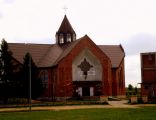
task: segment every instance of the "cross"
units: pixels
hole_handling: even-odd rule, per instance
[[[65,15],[68,8],[65,6],[63,7],[65,8],[63,8],[65,12]]]
[[[83,63],[82,61],[80,65],[77,66],[81,69],[82,72],[83,70],[83,74],[85,77],[85,81],[87,78],[88,72],[90,69],[91,68],[94,66],[90,65],[90,64],[86,59],[85,57]]]

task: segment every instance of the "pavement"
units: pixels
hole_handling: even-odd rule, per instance
[[[156,106],[156,104],[137,104],[133,105],[127,104],[127,101],[125,100],[121,100],[123,101],[108,101],[109,105],[82,105],[66,106],[52,106],[36,107],[32,107],[31,110],[34,111],[38,111],[51,110],[56,111],[63,110],[67,110],[80,109],[95,108],[139,108],[145,106]],[[21,108],[0,108],[0,112],[14,112],[25,111],[29,111],[29,107],[23,107]]]
[[[122,100],[120,101],[108,101],[108,104],[113,108],[137,108],[139,107],[135,105],[131,105],[127,103],[129,102],[126,100]]]

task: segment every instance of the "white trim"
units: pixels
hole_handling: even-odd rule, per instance
[[[90,87],[90,96],[94,96],[94,88],[92,87]]]

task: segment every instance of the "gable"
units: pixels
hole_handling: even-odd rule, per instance
[[[89,49],[86,48],[79,54],[78,55],[73,61],[72,64],[72,70],[73,81],[102,81],[102,66],[100,62],[97,57],[93,54],[92,53]],[[87,70],[83,70],[85,69],[82,67],[87,66],[84,68],[87,68]],[[86,76],[85,74],[86,71]]]
[[[101,55],[103,54],[103,55],[108,57],[109,58],[111,62],[112,68],[116,68],[119,67],[120,64],[124,58],[125,54],[123,49],[121,45],[96,45],[87,35],[69,44],[60,56],[55,63],[55,64],[59,64],[57,63],[64,58],[74,49],[76,45],[80,43],[80,42],[85,40],[89,41],[96,50],[100,51]],[[81,46],[88,46],[85,44],[83,45]]]
[[[121,45],[98,45],[99,48],[109,57],[111,61],[112,67],[113,68],[119,67],[120,64],[124,58],[125,54],[123,49]]]
[[[93,51],[97,51],[102,55],[106,56],[111,62],[113,68],[118,67],[123,59],[124,59],[125,54],[121,46],[119,45],[99,45],[97,46],[86,34],[85,36],[77,40],[72,42],[63,48],[56,44],[33,44],[15,43],[8,43],[9,50],[10,49],[13,53],[13,58],[15,59],[22,64],[23,64],[23,59],[26,53],[29,52],[32,56],[33,59],[35,63],[38,67],[50,67],[54,65],[56,65],[64,58],[69,54],[70,54],[73,49],[75,49],[75,47],[79,47],[79,51],[82,51],[83,48],[88,46],[92,46],[93,50]]]

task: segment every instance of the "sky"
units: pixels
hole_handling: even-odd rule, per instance
[[[117,45],[121,44],[124,49],[126,54],[125,61],[125,75],[126,85],[131,84],[136,87],[141,82],[140,61],[140,53],[145,52],[155,52],[156,50],[156,0],[0,0],[0,39],[4,38],[8,42],[31,43],[55,43],[55,34],[59,27],[62,21],[66,11],[62,8],[67,7],[66,14],[72,26],[76,32],[78,39],[86,34],[97,44],[100,45],[104,44],[105,45]]]

